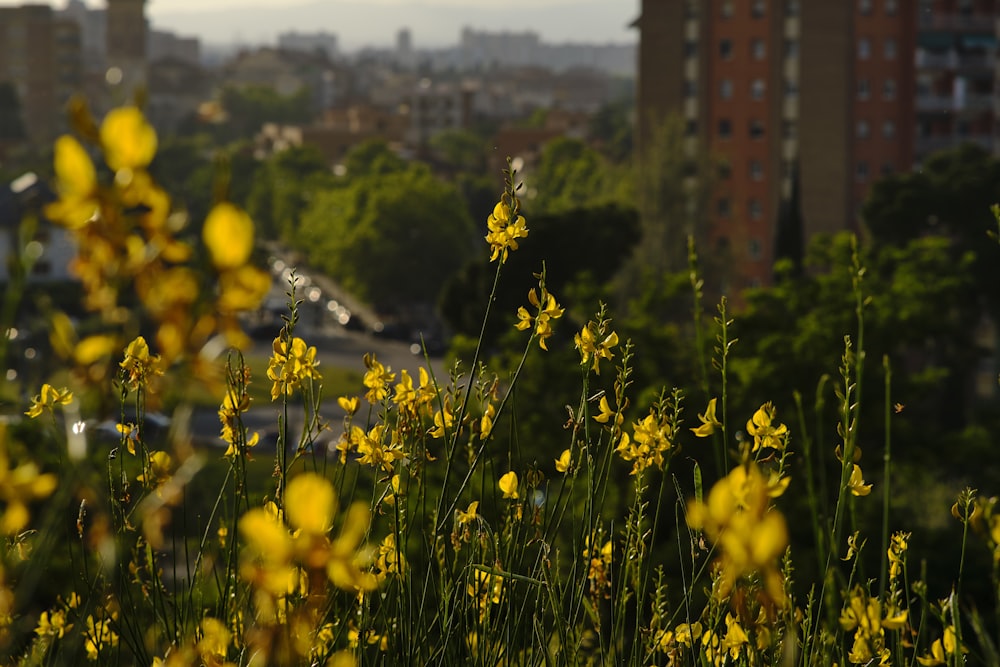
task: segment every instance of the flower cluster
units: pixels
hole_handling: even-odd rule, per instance
[[[318,368],[319,363],[316,358],[317,351],[315,347],[307,345],[303,339],[296,337],[289,339],[285,336],[280,336],[274,339],[272,346],[272,353],[266,375],[272,382],[271,397],[273,401],[283,396],[289,396],[302,387],[304,383],[322,380]]]
[[[526,330],[534,326],[534,333],[539,339],[539,345],[543,350],[547,350],[546,340],[554,334],[551,325],[552,320],[560,318],[565,310],[558,305],[554,296],[542,287],[540,297],[533,287],[529,292],[528,297],[529,302],[534,308],[537,314],[533,315],[524,307],[519,307],[517,314],[519,320],[515,327],[520,330]]]
[[[616,450],[623,460],[632,463],[631,475],[640,475],[652,465],[662,470],[671,450],[675,427],[667,416],[651,409],[646,417],[632,424],[633,434],[631,438],[627,432],[623,433]]]
[[[187,223],[186,213],[173,211],[169,195],[154,181],[148,170],[158,148],[157,134],[136,106],[123,106],[109,111],[98,130],[82,103],[74,102],[74,120],[80,135],[96,142],[111,173],[110,183],[103,185],[87,150],[77,138],[66,134],[56,141],[54,157],[55,189],[60,198],[46,207],[46,216],[71,232],[78,252],[70,267],[84,286],[86,308],[101,314],[106,322],[122,323],[131,315],[119,302],[120,292],[133,289],[146,313],[156,323],[155,338],[164,368],[185,357],[195,364],[199,376],[210,377],[209,371],[201,372],[201,352],[218,332],[233,346],[244,346],[248,343],[236,318],[237,312],[257,308],[271,286],[270,274],[248,264],[254,242],[253,226],[247,216],[230,203],[218,203],[205,220],[203,239],[218,278],[218,290],[212,299],[201,295],[202,277],[195,248],[177,237]],[[113,336],[98,333],[80,342],[73,357],[79,366],[86,366],[108,357],[116,346]],[[139,382],[140,367],[125,368],[131,383]],[[74,339],[62,333],[63,341]]]
[[[765,591],[773,602],[784,603],[783,583],[777,562],[788,544],[788,533],[785,519],[779,511],[771,506],[767,481],[755,463],[748,462],[737,467],[713,486],[705,502],[694,500],[688,504],[687,521],[690,527],[702,531],[719,548],[718,569],[720,576],[714,592],[720,598],[727,597],[740,578],[756,573],[762,576],[765,586]]]
[[[906,610],[901,611],[893,608],[888,608],[883,611],[883,606],[877,596],[870,596],[866,590],[859,585],[854,587],[840,616],[839,622],[842,630],[854,632],[853,644],[848,659],[853,664],[868,664],[874,660],[886,665],[890,654],[885,641],[885,630],[900,630],[906,623],[908,614]]]
[[[617,333],[610,329],[610,322],[604,321],[597,323],[590,320],[574,338],[575,347],[579,350],[581,357],[581,365],[586,366],[590,363],[595,374],[600,374],[599,363],[601,359],[611,360],[614,356],[611,350],[618,345],[619,341]]]
[[[518,239],[527,237],[528,233],[525,219],[520,213],[520,201],[514,196],[509,197],[505,196],[495,206],[487,221],[488,233],[485,238],[491,247],[491,261],[495,261],[499,258],[502,264],[506,261],[509,250],[516,250],[518,246]]]

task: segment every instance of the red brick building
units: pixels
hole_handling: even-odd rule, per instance
[[[650,135],[650,123],[670,112],[684,115],[689,135],[726,163],[716,188],[709,238],[729,248],[734,262],[731,289],[769,282],[772,271],[777,217],[781,203],[789,196],[793,174],[798,173],[805,236],[859,227],[859,210],[873,182],[883,174],[909,169],[928,152],[969,139],[992,147],[993,121],[992,101],[996,38],[996,0],[644,0],[636,26],[640,32],[638,93],[639,147]]]

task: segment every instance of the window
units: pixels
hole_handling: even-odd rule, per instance
[[[720,83],[720,98],[727,100],[732,97],[733,87],[732,81],[729,79],[723,79]]]
[[[748,242],[748,254],[751,259],[756,260],[760,259],[761,255],[761,245],[760,240],[755,238],[751,238]]]
[[[882,130],[882,134],[885,139],[893,139],[895,136],[895,130],[896,130],[894,122],[890,120],[883,121]]]
[[[685,135],[691,137],[697,136],[698,130],[698,125],[696,120],[690,119],[686,122]]]
[[[718,122],[718,134],[720,138],[727,139],[731,137],[732,130],[731,121],[728,119],[720,119]]]
[[[716,207],[717,213],[719,217],[726,218],[730,217],[731,213],[731,206],[730,202],[728,198],[719,198],[716,203]]]
[[[762,207],[758,199],[751,199],[748,203],[748,213],[751,220],[760,220],[762,217]]]
[[[793,59],[798,57],[798,40],[790,39],[785,42],[784,47],[784,54],[786,59]]]
[[[891,38],[887,38],[883,45],[884,57],[888,60],[895,60],[897,53],[896,41]]]
[[[871,43],[869,39],[865,37],[858,39],[857,48],[857,57],[862,60],[867,60],[871,54]]]
[[[723,0],[721,7],[721,14],[723,18],[732,18],[734,11],[733,0]]]
[[[685,80],[684,85],[684,94],[686,98],[695,97],[697,93],[697,82],[690,80]]]
[[[859,120],[856,124],[856,129],[855,134],[858,139],[865,139],[869,138],[870,133],[870,129],[868,121],[864,120]]]
[[[697,42],[691,40],[687,40],[684,44],[684,55],[689,58],[697,55]]]
[[[783,137],[786,139],[795,139],[797,136],[797,126],[794,121],[790,120],[784,120],[782,125],[783,131]]]
[[[896,85],[894,79],[889,78],[885,80],[883,84],[883,100],[894,100],[896,96]]]
[[[791,17],[798,16],[799,14],[800,5],[799,0],[787,0],[785,6],[785,15]]]
[[[721,180],[728,180],[731,176],[731,171],[732,171],[730,163],[727,161],[721,161],[718,166],[718,178]]]
[[[859,10],[861,14],[866,16],[872,14],[872,0],[859,0]]]
[[[867,181],[869,177],[869,167],[867,162],[862,161],[857,163],[856,170],[856,180],[860,183],[868,182]]]
[[[763,138],[764,134],[764,127],[762,122],[755,119],[750,121],[749,126],[749,135],[751,139],[758,139]]]
[[[789,79],[785,79],[784,84],[784,93],[786,97],[797,97],[798,93],[798,86],[796,81]]]
[[[761,18],[764,16],[766,8],[766,4],[765,0],[753,0],[751,7],[751,16],[754,18]]]
[[[751,57],[756,60],[763,60],[766,56],[766,43],[761,39],[756,38],[751,41]]]
[[[765,82],[761,79],[755,79],[751,84],[750,92],[752,100],[761,100],[764,98],[765,90]]]
[[[897,4],[896,0],[885,0],[885,13],[890,16],[894,16],[896,12],[897,8]]]
[[[881,172],[882,176],[888,176],[894,173],[895,169],[893,163],[885,162],[881,168]]]
[[[731,59],[732,55],[732,43],[730,39],[724,39],[719,42],[719,54],[721,58],[727,60]]]
[[[764,178],[764,172],[763,167],[760,161],[753,159],[749,161],[749,175],[751,180],[756,181],[762,181]]]
[[[860,78],[857,82],[857,95],[858,99],[864,101],[870,99],[870,81],[866,78]]]

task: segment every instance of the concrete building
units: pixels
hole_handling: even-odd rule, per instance
[[[769,282],[773,265],[776,222],[780,205],[789,196],[793,174],[798,174],[805,240],[817,233],[860,227],[859,210],[874,181],[884,174],[912,169],[927,153],[970,140],[992,148],[994,121],[993,102],[997,23],[994,0],[643,0],[639,19],[638,142],[640,150],[650,140],[652,124],[669,112],[685,117],[690,139],[727,161],[716,190],[709,238],[729,247],[738,271],[732,289]]]
[[[147,60],[148,29],[144,14],[145,0],[107,0],[106,19],[106,54],[108,70],[108,84],[119,85],[129,99],[135,90],[146,87],[148,81]]]
[[[937,150],[963,142],[971,142],[990,150],[994,149],[995,114],[993,97],[997,47],[996,2],[990,1],[921,0],[918,17],[916,54],[916,107],[917,129],[915,153],[918,160]]]
[[[328,59],[333,60],[338,56],[338,39],[336,35],[328,32],[301,33],[294,31],[279,34],[278,41],[278,49],[298,51],[308,53],[322,52]]]
[[[58,17],[50,6],[37,4],[0,8],[0,82],[10,83],[16,91],[24,125],[29,141],[41,143],[51,141],[65,126],[65,105],[70,96],[80,87],[82,79],[81,36],[77,23]]]

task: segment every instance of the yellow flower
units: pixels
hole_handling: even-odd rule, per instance
[[[454,416],[451,409],[450,402],[447,398],[443,405],[443,409],[436,411],[433,418],[434,428],[430,430],[429,434],[436,439],[444,438],[454,425]]]
[[[785,444],[785,438],[788,432],[787,427],[783,424],[774,425],[775,407],[769,402],[761,406],[747,422],[746,427],[748,434],[754,437],[754,444],[751,450],[755,452],[765,447],[783,451]]]
[[[85,640],[85,647],[88,659],[95,662],[100,657],[101,653],[116,646],[118,642],[118,636],[111,628],[111,619],[106,618],[95,620],[93,615],[88,615],[86,621]]]
[[[124,373],[126,382],[133,390],[146,383],[147,379],[153,376],[164,374],[160,364],[161,360],[160,355],[151,355],[146,340],[140,335],[129,343],[125,350],[125,357],[119,364]]]
[[[575,347],[581,352],[581,364],[585,365],[592,360],[592,369],[596,374],[600,375],[599,364],[600,359],[613,359],[613,354],[610,349],[617,346],[619,341],[616,332],[605,333],[604,328],[591,321],[579,333],[574,336]]]
[[[358,397],[350,397],[342,396],[337,399],[338,404],[348,415],[352,415],[356,413],[360,404]]]
[[[761,573],[767,594],[778,603],[785,599],[777,560],[784,552],[788,542],[787,524],[782,514],[771,506],[765,479],[757,466],[753,462],[737,467],[713,486],[706,501],[693,501],[688,504],[687,522],[692,528],[703,530],[708,538],[718,546],[721,577],[716,588],[717,595],[722,598],[728,595],[737,579],[755,572]]]
[[[148,470],[142,474],[137,476],[137,481],[144,482],[152,486],[157,486],[169,480],[171,476],[172,460],[171,456],[163,451],[155,451],[150,454]]]
[[[872,489],[872,484],[865,484],[863,477],[862,471],[859,465],[853,463],[853,469],[849,479],[847,485],[853,495],[861,497],[869,495]]]
[[[621,425],[625,417],[611,408],[606,395],[601,397],[599,404],[599,414],[594,416],[593,419],[600,423],[608,423],[614,416],[616,425]]]
[[[331,529],[336,511],[336,499],[332,485],[326,478],[314,473],[303,473],[293,478],[289,483],[285,492],[285,509],[289,525],[310,535],[323,535]]]
[[[499,258],[502,263],[506,261],[509,250],[516,250],[518,246],[517,239],[527,237],[528,231],[524,217],[519,214],[520,202],[514,197],[513,202],[513,209],[504,199],[497,203],[487,221],[488,233],[485,238],[492,248],[491,261],[495,261]]]
[[[905,555],[908,548],[908,540],[911,533],[897,532],[892,535],[890,546],[887,553],[889,564],[889,573],[890,579],[896,579],[902,572],[903,567],[905,563]]]
[[[270,276],[266,271],[250,265],[244,265],[224,272],[219,276],[219,289],[217,301],[218,310],[224,313],[232,313],[257,309],[270,289],[272,281]]]
[[[561,454],[559,458],[555,460],[555,467],[558,472],[565,473],[569,470],[571,463],[571,453],[569,449],[565,449]]]
[[[691,428],[691,431],[698,437],[708,437],[715,433],[722,425],[716,417],[716,398],[712,398],[709,402],[705,412],[697,417],[702,423],[699,427]]]
[[[131,105],[114,109],[107,114],[100,129],[100,136],[106,162],[113,171],[142,169],[149,165],[155,154],[157,146],[157,137],[154,129],[148,123],[139,109]]]
[[[41,392],[32,399],[32,404],[29,409],[25,413],[28,417],[35,418],[41,415],[45,409],[51,410],[57,405],[67,405],[73,401],[73,394],[65,387],[59,390],[46,383],[42,385]]]
[[[465,511],[460,510],[456,510],[456,519],[459,525],[465,525],[473,522],[479,518],[478,511],[479,501],[472,501]]]
[[[254,226],[252,220],[243,210],[228,202],[222,202],[215,205],[206,218],[203,229],[202,237],[211,257],[214,266],[220,270],[234,269],[246,264],[250,257],[254,243]]]
[[[532,317],[524,307],[520,307],[518,311],[519,322],[514,326],[520,330],[525,330],[531,327],[534,321],[535,333],[539,338],[539,344],[542,349],[547,351],[546,340],[554,334],[551,325],[551,321],[562,316],[564,309],[559,306],[554,296],[543,288],[541,292],[541,299],[535,289],[530,290],[528,296],[529,303],[534,307],[537,313],[537,317]]]
[[[503,494],[503,497],[509,499],[519,499],[518,488],[518,476],[514,471],[510,471],[501,477],[498,485]]]
[[[363,378],[363,384],[368,390],[365,396],[369,403],[375,404],[383,400],[387,397],[390,384],[395,378],[395,374],[390,372],[392,368],[384,366],[376,360],[375,354],[365,354],[363,358],[367,370]]]
[[[221,664],[225,659],[231,639],[231,634],[225,624],[220,620],[210,617],[204,617],[201,622],[201,638],[198,642],[197,647],[204,664]]]
[[[60,196],[58,201],[48,205],[45,209],[46,216],[70,229],[81,228],[93,219],[99,210],[99,203],[97,197],[98,185],[95,167],[83,146],[73,137],[65,135],[55,141],[54,162],[54,169],[56,177],[56,188]]]
[[[273,352],[266,375],[273,381],[271,393],[272,400],[276,400],[280,396],[289,396],[307,380],[319,381],[321,377],[317,369],[319,364],[316,360],[317,348],[307,345],[301,338],[295,337],[290,342],[280,337],[274,339],[272,346]]]

